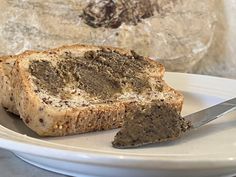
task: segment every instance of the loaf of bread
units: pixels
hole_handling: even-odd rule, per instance
[[[135,110],[144,109],[150,107],[153,103],[166,102],[180,114],[183,102],[183,98],[182,94],[169,87],[162,79],[164,74],[164,68],[161,64],[146,57],[140,56],[133,51],[109,47],[78,45],[73,45],[42,52],[29,52],[19,56],[18,57],[13,68],[12,77],[12,86],[14,95],[15,105],[22,119],[26,125],[41,136],[60,136],[94,131],[105,130],[121,127],[124,121],[135,114]]]

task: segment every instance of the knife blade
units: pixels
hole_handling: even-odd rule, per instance
[[[192,128],[197,128],[205,124],[222,116],[232,111],[236,110],[236,98],[235,98],[228,100],[218,104],[202,110],[186,116],[184,116],[185,119],[191,121],[192,125]]]

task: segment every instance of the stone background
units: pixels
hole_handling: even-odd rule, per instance
[[[216,24],[216,29],[212,43],[208,51],[204,57],[203,57],[199,63],[197,63],[193,70],[193,72],[204,74],[216,75],[219,76],[232,78],[236,79],[236,22],[236,0],[216,0],[216,6],[215,11],[217,19]]]
[[[94,28],[85,24],[81,16],[83,10],[92,0],[69,0],[65,1],[61,0],[0,0],[0,55],[17,54],[29,49],[38,50],[43,50],[68,44],[80,43],[89,44],[98,44],[111,45],[125,48],[134,49],[140,54],[147,55],[162,62],[168,71],[188,72],[213,75],[232,78],[236,78],[236,61],[235,57],[236,49],[236,0],[190,0],[186,1],[178,0],[150,0],[158,4],[158,9],[152,17],[144,19],[136,25],[123,24],[118,28],[111,29],[102,27]],[[123,2],[123,0],[114,0],[114,2]]]

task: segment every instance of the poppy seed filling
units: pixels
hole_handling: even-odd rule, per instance
[[[38,89],[43,89],[55,96],[62,92],[66,95],[67,94],[64,88],[68,85],[73,85],[89,94],[89,95],[103,99],[109,99],[117,94],[122,94],[122,89],[127,88],[135,92],[140,93],[146,90],[150,90],[151,88],[147,77],[142,74],[146,68],[153,66],[144,59],[133,51],[130,55],[121,54],[115,50],[105,49],[94,51],[88,51],[83,54],[83,56],[74,56],[70,53],[60,56],[56,66],[53,66],[51,62],[43,60],[33,61],[30,62],[29,69],[30,73],[34,76],[34,82]]]
[[[125,123],[121,129],[116,135],[113,142],[113,146],[117,148],[122,148],[135,147],[143,145],[177,139],[190,129],[192,128],[191,122],[184,119],[176,108],[169,104],[164,102],[154,102],[144,109],[136,108],[133,114],[125,119]]]

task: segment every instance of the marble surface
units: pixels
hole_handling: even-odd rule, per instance
[[[51,172],[44,170],[29,164],[23,161],[17,157],[12,153],[11,152],[0,148],[0,176],[3,177],[36,177],[40,176],[51,177],[67,177],[67,176]]]

